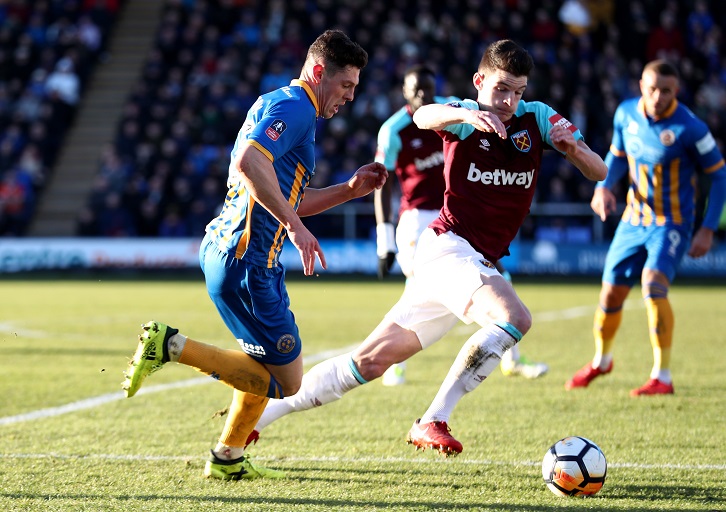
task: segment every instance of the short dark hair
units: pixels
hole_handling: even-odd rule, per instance
[[[663,59],[657,59],[647,63],[642,71],[647,71],[651,70],[662,76],[672,76],[680,79],[679,72],[676,66],[670,62]]]
[[[486,48],[479,65],[478,72],[485,76],[493,71],[500,70],[510,73],[515,76],[529,76],[530,73],[534,66],[534,62],[528,51],[513,41],[508,39],[504,39],[493,42]]]
[[[306,60],[317,60],[321,59],[326,66],[334,74],[346,67],[351,66],[361,69],[367,65],[368,61],[368,54],[359,44],[354,42],[342,30],[327,30],[316,39],[308,49]]]
[[[404,79],[409,76],[415,75],[418,76],[431,76],[435,78],[436,74],[434,70],[430,67],[426,65],[422,64],[417,64],[410,67],[406,70],[404,75]]]

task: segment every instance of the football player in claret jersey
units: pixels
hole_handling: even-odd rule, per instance
[[[645,65],[640,82],[641,97],[626,100],[620,104],[614,116],[612,144],[605,160],[608,167],[608,177],[597,185],[591,203],[592,208],[603,220],[616,209],[616,199],[611,189],[628,172],[630,182],[624,211],[609,249],[604,267],[598,308],[594,320],[595,356],[566,383],[566,389],[587,387],[593,379],[612,371],[614,338],[621,321],[623,304],[631,289],[639,279],[646,308],[654,360],[649,379],[644,385],[631,391],[631,396],[674,394],[670,368],[674,316],[668,297],[668,292],[684,253],[698,259],[710,250],[726,196],[726,171],[723,158],[706,124],[676,99],[679,86],[678,72],[673,64],[658,59]],[[691,239],[696,214],[694,185],[697,171],[704,172],[711,180],[707,206],[701,225]]]
[[[443,140],[445,188],[444,203],[438,218],[420,236],[414,257],[415,291],[405,293],[363,343],[352,352],[317,364],[305,374],[299,393],[281,400],[272,400],[258,423],[257,431],[288,412],[303,410],[339,399],[344,393],[382,375],[391,364],[401,362],[441,339],[459,320],[480,328],[465,342],[429,410],[412,427],[406,439],[418,448],[432,448],[448,455],[460,453],[463,445],[450,434],[447,420],[462,396],[476,388],[500,362],[502,354],[520,340],[531,326],[531,315],[509,282],[495,269],[495,262],[507,254],[509,246],[531,206],[543,150],[554,148],[591,180],[604,180],[607,168],[601,158],[587,147],[579,130],[544,103],[521,101],[533,63],[530,53],[511,40],[499,40],[488,46],[473,78],[478,100],[462,100],[449,105],[425,104],[414,113],[413,120],[421,128],[436,130]]]
[[[375,160],[385,165],[390,177],[381,189],[374,191],[374,198],[377,233],[378,276],[382,278],[389,272],[395,258],[406,278],[405,293],[413,288],[413,260],[417,241],[423,230],[438,216],[443,203],[445,185],[443,147],[442,140],[436,132],[419,128],[413,122],[412,116],[421,106],[432,103],[444,104],[459,98],[435,96],[436,78],[433,69],[417,64],[405,72],[402,91],[406,104],[385,121],[379,130]],[[503,355],[500,368],[507,377],[520,375],[526,378],[537,378],[548,372],[548,365],[538,362],[530,362],[519,354],[519,347],[515,345]],[[382,378],[383,385],[393,386],[405,383],[406,362],[391,365]],[[397,226],[393,225],[393,189],[396,182],[400,185],[400,201]],[[498,261],[498,271],[506,276],[510,276]]]
[[[188,365],[235,388],[223,433],[205,466],[205,476],[227,480],[244,478],[279,477],[280,473],[253,465],[244,455],[245,443],[269,399],[294,394],[299,387],[303,372],[300,337],[284,282],[285,271],[278,259],[287,235],[300,254],[305,276],[314,273],[316,256],[324,269],[327,265],[318,241],[303,225],[300,216],[315,214],[354,198],[361,197],[382,186],[387,176],[384,166],[375,162],[362,166],[347,182],[320,189],[306,189],[314,171],[315,131],[318,118],[332,118],[344,104],[353,100],[361,69],[367,65],[367,52],[340,30],[328,30],[318,37],[309,48],[300,76],[289,85],[260,96],[248,112],[231,152],[227,195],[221,213],[208,224],[200,249],[200,262],[209,295],[226,325],[242,350],[225,350],[187,338],[166,324],[154,321],[146,323],[136,352],[129,366],[123,386],[129,398],[136,393],[146,377],[170,361]]]
[[[425,227],[436,218],[443,203],[444,180],[443,173],[443,153],[441,140],[434,131],[419,129],[412,121],[413,114],[421,106],[432,103],[445,103],[459,98],[435,96],[436,80],[434,70],[419,64],[407,70],[404,76],[402,91],[406,104],[385,121],[378,132],[375,160],[385,165],[389,173],[395,173],[395,179],[389,179],[381,189],[374,192],[374,198],[377,227],[377,252],[379,259],[379,277],[386,275],[390,270],[395,256],[404,275],[409,279],[412,275],[413,255],[418,238]],[[400,188],[400,204],[398,212],[398,224],[395,230],[392,221],[394,214],[392,207],[394,185],[397,181]]]

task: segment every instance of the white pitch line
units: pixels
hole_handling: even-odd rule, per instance
[[[0,426],[14,424],[22,422],[44,419],[100,406],[105,404],[124,399],[126,395],[120,391],[82,400],[55,407],[41,409],[13,416],[0,417]],[[536,321],[548,322],[571,319],[593,314],[595,306],[580,306],[572,308],[555,311],[544,312],[533,314]],[[137,395],[156,393],[169,390],[217,382],[209,377],[198,377],[196,378],[165,384],[147,386],[140,390]],[[319,352],[303,359],[304,364],[315,364],[326,359],[352,351],[358,344],[354,344],[343,348]],[[461,325],[456,332],[473,329],[472,326]],[[10,324],[0,324],[0,330],[7,328]]]
[[[456,462],[468,465],[487,466],[525,466],[538,467],[542,462],[526,461],[515,462],[484,460],[468,460],[460,457],[450,460],[438,458],[423,459],[362,457],[358,458],[350,458],[330,456],[320,457],[291,457],[287,456],[283,458],[271,456],[263,457],[256,456],[255,460],[273,462],[282,460],[293,462],[371,463],[439,464]],[[19,415],[0,418],[0,426],[47,418],[91,408],[126,398],[123,392],[102,395],[56,407],[38,410]],[[196,456],[162,456],[101,454],[91,455],[37,454],[14,454],[0,453],[0,459],[75,459],[146,461],[172,461],[207,460]],[[660,469],[691,471],[726,471],[726,464],[689,465],[684,464],[607,463],[609,468]],[[535,320],[545,322],[571,319],[593,314],[594,306],[580,306],[564,310],[538,313],[534,314]],[[148,386],[140,390],[137,395],[148,394],[216,382],[207,376],[165,384]],[[304,364],[314,364],[321,361],[353,350],[358,344],[354,344],[343,348],[321,352],[304,358]],[[0,332],[9,325],[0,324]],[[626,309],[633,309],[626,303]],[[36,336],[40,333],[34,332]]]
[[[43,338],[47,337],[45,331],[39,331],[26,329],[22,328],[18,328],[16,324],[12,322],[0,322],[0,333],[11,334],[15,335],[16,337],[19,336],[30,338]]]
[[[399,463],[422,464],[450,464],[459,463],[467,465],[488,466],[524,466],[537,467],[541,466],[541,461],[504,461],[464,459],[460,456],[456,458],[446,459],[440,457],[415,459],[400,457],[340,457],[334,456],[296,457],[254,456],[255,461],[276,462],[305,462],[358,463]],[[49,453],[45,454],[0,454],[0,459],[38,459],[91,460],[156,461],[188,461],[192,460],[205,461],[207,457],[191,456],[164,456],[103,454],[73,455]],[[692,471],[721,471],[726,470],[726,464],[657,464],[635,463],[612,463],[608,463],[608,469],[614,468],[637,469],[662,469]]]
[[[41,409],[13,416],[0,417],[0,426],[35,420],[44,419],[78,411],[92,408],[116,401],[126,399],[124,391],[105,394],[55,407]],[[198,377],[194,378],[165,384],[147,386],[139,390],[135,396],[161,392],[168,390],[219,382],[209,377]],[[357,344],[338,349],[325,351],[303,358],[303,364],[314,364],[332,357],[343,354],[352,350],[357,346]]]

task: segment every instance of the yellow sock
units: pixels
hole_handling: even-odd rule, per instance
[[[188,338],[178,362],[190,366],[238,390],[248,392],[262,397],[283,398],[282,390],[279,384],[263,365],[242,351],[221,349],[215,346],[198,342]]]
[[[257,423],[263,412],[270,398],[256,395],[235,390],[223,431],[218,442],[230,447],[244,447],[247,439]]]
[[[653,372],[669,369],[674,323],[674,315],[669,300],[665,297],[654,298],[649,297],[645,299],[645,303],[648,319],[650,340],[652,346],[654,359]]]
[[[614,311],[606,311],[601,305],[596,311],[594,318],[593,329],[593,333],[596,351],[594,361],[600,362],[604,356],[610,356],[616,333],[621,323],[622,317],[622,306]]]

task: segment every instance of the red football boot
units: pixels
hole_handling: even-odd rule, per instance
[[[413,445],[418,449],[422,449],[431,448],[439,451],[446,456],[454,456],[459,454],[463,449],[463,445],[449,433],[450,429],[445,421],[436,421],[425,423],[420,423],[420,419],[417,419],[406,436],[406,442]]]
[[[674,394],[674,388],[672,383],[666,383],[656,379],[650,379],[646,384],[636,389],[630,390],[630,396],[634,397],[648,395],[653,395]]]
[[[565,387],[568,391],[575,388],[583,388],[588,386],[592,380],[599,376],[607,374],[611,372],[613,367],[613,361],[611,360],[610,364],[603,370],[592,367],[591,363],[588,363],[575,373],[575,374],[570,380],[566,382]]]

